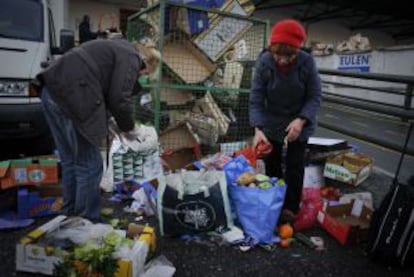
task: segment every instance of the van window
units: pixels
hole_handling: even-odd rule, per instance
[[[43,41],[43,10],[42,3],[38,0],[1,0],[0,19],[0,37],[36,41]]]

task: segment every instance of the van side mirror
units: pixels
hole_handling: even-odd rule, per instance
[[[73,31],[69,29],[61,29],[60,32],[60,47],[52,47],[51,50],[52,55],[61,55],[63,54],[75,46],[75,40],[74,31]]]
[[[69,50],[75,46],[75,35],[73,30],[67,29],[61,29],[60,32],[60,48],[62,53],[64,53]]]

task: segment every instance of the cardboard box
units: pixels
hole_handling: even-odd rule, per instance
[[[325,164],[327,159],[328,158],[343,154],[353,151],[351,150],[353,149],[349,148],[345,150],[330,151],[324,152],[314,152],[310,151],[307,153],[307,157],[310,162],[312,163]]]
[[[132,238],[136,238],[141,241],[146,241],[149,246],[150,251],[155,251],[156,247],[156,234],[155,229],[151,227],[146,225],[142,225],[134,223],[130,223],[128,226],[127,233],[127,237]]]
[[[6,161],[1,161],[0,164],[0,188],[2,189],[6,189],[14,186],[14,184],[12,176],[10,167],[11,163],[12,162],[8,160]]]
[[[63,199],[62,194],[63,190],[62,186],[58,185],[47,185],[43,186],[39,186],[31,188],[21,188],[18,190],[17,201],[17,209],[19,218],[29,218],[47,216],[57,214],[61,209],[63,205]]]
[[[256,8],[253,3],[252,1],[248,0],[238,0],[239,4],[241,5],[248,15],[251,15],[256,9]]]
[[[209,27],[209,20],[207,12],[194,10],[190,8],[179,8],[177,16],[177,25],[181,30],[190,35],[198,34],[205,30]],[[193,0],[191,1],[186,1],[186,4],[190,6],[195,6],[207,8],[210,8],[210,2],[202,0]],[[175,2],[179,3],[183,1],[177,0],[170,0],[171,2]]]
[[[245,76],[248,76],[248,80],[250,81],[252,74],[253,68],[252,64],[256,59],[258,55],[266,45],[266,41],[265,37],[266,35],[266,31],[265,27],[261,24],[256,24],[251,27],[241,38],[234,46],[236,53],[235,58],[239,61],[243,61],[244,68],[244,72]],[[242,87],[246,88],[250,88],[250,83],[247,85],[245,85],[246,80],[243,80],[243,84]],[[242,78],[246,79],[246,77]]]
[[[164,88],[160,90],[160,97],[161,105],[167,109],[171,109],[175,107],[186,106],[190,105],[194,102],[195,98],[190,91],[181,90],[168,88]]]
[[[199,148],[200,140],[193,130],[190,124],[186,122],[179,124],[164,131],[160,134],[159,139],[161,146],[163,150],[163,156],[167,152],[171,153],[182,149],[189,148],[193,149],[195,156],[201,156],[200,150]]]
[[[207,91],[204,96],[196,101],[192,111],[196,113],[200,113],[213,118],[214,119],[218,122],[219,131],[219,135],[223,136],[226,135],[229,128],[230,123],[230,119],[225,115],[217,104],[209,90]]]
[[[189,122],[192,128],[199,138],[201,144],[212,146],[215,146],[218,140],[219,136],[219,125],[217,121],[210,116],[200,113],[196,113],[188,111],[178,110],[170,111],[170,117],[172,126],[185,122]]]
[[[221,87],[226,88],[230,88],[235,89],[240,88],[242,80],[244,68],[242,64],[238,62],[227,62],[224,69],[223,84],[222,82]]]
[[[166,164],[167,170],[172,170],[183,169],[187,167],[191,163],[199,158],[195,153],[193,149],[189,148],[185,148],[171,152],[163,153],[162,158]]]
[[[188,122],[184,122],[177,125],[164,131],[160,135],[160,143],[163,150],[161,157],[165,164],[166,170],[172,170],[181,169],[185,167],[201,157],[200,143],[200,139],[193,131],[191,126]]]
[[[216,70],[216,66],[190,41],[186,40],[181,40],[179,41],[166,41],[163,50],[163,59],[165,63],[180,79],[189,84],[200,83],[204,81]]]
[[[25,159],[20,159],[4,161],[0,162],[0,181],[1,189],[5,189],[16,186],[25,185],[54,184],[58,183],[58,159],[37,159],[27,158]]]
[[[35,273],[39,273],[52,276],[55,264],[60,262],[63,260],[58,255],[59,252],[43,243],[37,242],[47,233],[56,230],[67,217],[62,215],[60,215],[34,230],[25,235],[16,245],[16,270],[21,271]],[[142,250],[139,246],[142,245],[147,245],[151,251],[155,251],[156,243],[155,230],[149,226],[139,226],[137,227],[130,224],[127,232],[129,237],[137,240],[145,242],[145,244],[135,245],[137,249],[134,248],[133,252],[135,255],[129,259],[119,259],[118,262],[119,267],[117,272],[114,277],[133,277],[135,270],[142,270],[142,268],[137,268],[137,266],[143,266],[146,258],[141,256]]]
[[[19,271],[38,273],[49,275],[53,275],[54,265],[62,260],[60,258],[54,255],[47,251],[47,246],[34,243],[47,233],[52,231],[59,227],[61,222],[65,220],[67,217],[63,215],[59,215],[41,226],[33,230],[26,235],[17,243],[16,248],[16,270]]]
[[[118,265],[118,269],[114,276],[115,277],[125,277],[140,276],[144,269],[144,265],[146,260],[147,254],[143,256],[143,252],[148,253],[148,249],[151,251],[155,251],[156,243],[155,231],[152,227],[130,223],[128,227],[127,233],[127,237],[143,243],[139,243],[135,244],[133,252],[131,259],[120,259],[117,261]],[[86,263],[81,265],[87,267]]]
[[[229,16],[225,17],[216,17],[210,27],[199,35],[194,40],[195,43],[212,61],[216,62],[229,48],[233,46],[253,24],[247,20],[239,19]],[[228,12],[244,16],[247,16],[248,14],[239,3],[238,1],[233,0],[225,5],[224,10]]]
[[[361,242],[365,240],[369,229],[373,211],[364,205],[362,201],[356,200],[350,203],[333,205],[334,206],[327,205],[323,210],[318,212],[317,219],[323,228],[343,245],[348,244],[353,244]]]
[[[369,177],[372,171],[373,161],[370,157],[363,154],[348,152],[348,153],[337,155],[333,157],[328,157],[325,164],[324,171],[324,177],[336,180],[356,186],[360,184]]]

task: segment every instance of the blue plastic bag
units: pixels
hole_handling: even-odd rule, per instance
[[[264,189],[262,188],[254,188],[237,185],[237,178],[242,174],[246,172],[255,172],[249,164],[244,156],[240,155],[225,165],[224,168],[228,186],[229,197],[232,210],[236,216],[236,222],[241,225],[245,234],[258,243],[272,243],[276,225],[281,213],[286,192],[286,184],[281,180],[277,181],[277,178],[271,178],[272,187]]]
[[[242,227],[246,235],[249,236],[259,243],[271,243],[274,237],[275,228],[281,212],[286,191],[286,185],[283,183],[279,184],[275,184],[271,187],[266,189],[258,188],[252,188],[233,184],[229,186],[230,201],[232,202],[237,216],[237,220]]]
[[[254,172],[254,169],[243,155],[239,155],[226,164],[224,165],[223,169],[225,173],[226,177],[227,184],[230,185],[234,183],[236,183],[238,177],[242,174],[246,172]]]

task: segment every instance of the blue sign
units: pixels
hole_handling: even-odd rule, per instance
[[[339,64],[338,69],[341,70],[357,71],[362,72],[370,72],[371,54],[350,54],[348,55],[339,55]]]

